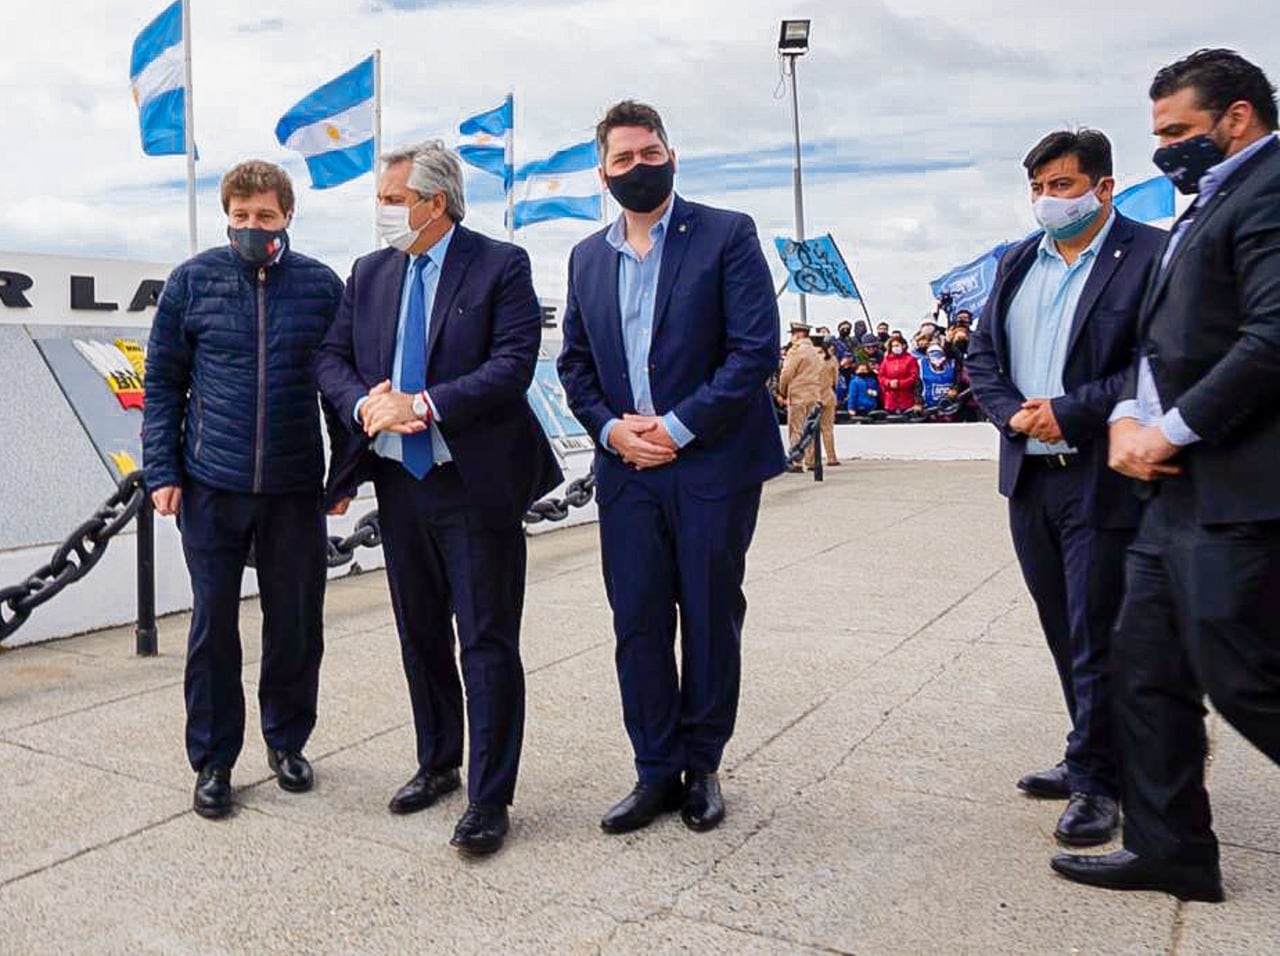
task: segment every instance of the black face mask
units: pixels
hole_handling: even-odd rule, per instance
[[[231,246],[244,262],[260,266],[268,264],[278,257],[287,246],[287,233],[286,229],[272,230],[257,228],[235,228],[228,226],[227,233]]]
[[[1182,194],[1195,194],[1199,192],[1199,181],[1207,170],[1225,160],[1225,154],[1208,134],[1201,134],[1157,149],[1152,156],[1153,162],[1173,183]]]
[[[674,164],[670,161],[659,165],[639,163],[623,175],[607,177],[608,189],[619,204],[627,210],[642,214],[653,212],[671,195],[674,179]]]
[[[890,336],[888,332],[878,332],[877,336],[882,344],[887,343]]]

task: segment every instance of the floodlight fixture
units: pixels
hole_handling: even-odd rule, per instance
[[[810,28],[811,21],[807,19],[782,20],[778,46],[779,56],[800,56],[808,53]]]

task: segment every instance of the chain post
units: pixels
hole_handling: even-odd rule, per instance
[[[138,656],[149,657],[158,655],[158,646],[156,616],[155,541],[154,508],[149,496],[144,493],[144,498],[136,516],[137,530],[136,538],[137,610],[137,621],[135,629],[135,651]]]

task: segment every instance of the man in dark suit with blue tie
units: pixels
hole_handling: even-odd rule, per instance
[[[1204,725],[1206,693],[1223,719],[1280,766],[1280,384],[1280,121],[1275,88],[1260,68],[1232,50],[1205,48],[1159,70],[1150,88],[1154,134],[1160,142],[1153,161],[1193,202],[1175,224],[1141,306],[1138,355],[1111,419],[1111,466],[1132,479],[1147,503],[1125,566],[1126,591],[1115,632],[1118,720],[1123,745],[1124,848],[1101,856],[1057,855],[1051,867],[1072,881],[1118,890],[1161,890],[1184,900],[1222,901],[1219,851],[1204,781],[1208,742]]]
[[[598,442],[595,463],[605,584],[613,613],[624,721],[634,750],[638,784],[601,822],[605,832],[633,831],[678,808],[689,829],[707,831],[723,820],[724,805],[716,771],[735,724],[739,690],[741,632],[747,607],[742,591],[746,554],[754,531],[763,482],[784,470],[784,454],[766,383],[776,366],[780,325],[770,273],[749,217],[685,201],[672,190],[676,162],[660,117],[653,108],[627,100],[612,107],[596,129],[603,181],[623,209],[615,224],[578,244],[571,254],[559,370],[572,411]],[[682,633],[679,677],[674,649],[677,613]]]
[[[526,253],[517,247],[488,239],[460,225],[466,210],[460,160],[436,141],[387,155],[379,187],[379,230],[390,247],[356,260],[337,317],[316,358],[319,387],[354,432],[348,446],[336,448],[329,481],[331,499],[349,498],[362,480],[372,479],[377,494],[383,546],[417,735],[417,774],[391,798],[392,813],[411,813],[425,808],[459,786],[463,743],[463,688],[454,659],[453,620],[456,616],[470,736],[467,807],[451,842],[464,854],[493,853],[505,840],[522,744],[525,689],[518,642],[527,562],[522,520],[528,505],[560,483],[563,475],[526,398],[540,348],[541,318]]]
[[[999,489],[1009,500],[1010,525],[1015,549],[1059,675],[1071,724],[1064,759],[1053,768],[1024,775],[1016,785],[1033,797],[1069,800],[1054,833],[1059,841],[1074,847],[1107,842],[1118,824],[1119,777],[1110,674],[1110,634],[1122,598],[1123,556],[1138,521],[1140,505],[1127,483],[1107,467],[1107,418],[1118,396],[1134,353],[1142,292],[1164,234],[1160,230],[1129,220],[1112,209],[1114,185],[1110,141],[1099,131],[1084,129],[1049,133],[1024,158],[1035,216],[1043,229],[1012,248],[1001,260],[992,292],[968,351],[967,364],[975,397],[1001,432]]]

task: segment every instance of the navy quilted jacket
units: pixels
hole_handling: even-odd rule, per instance
[[[143,439],[145,481],[150,489],[181,484],[185,477],[228,491],[262,493],[305,492],[322,486],[324,463],[313,362],[315,352],[333,319],[343,290],[340,280],[328,266],[288,249],[276,264],[260,269],[242,261],[229,245],[205,251],[175,268],[162,291],[150,336],[146,364]]]

